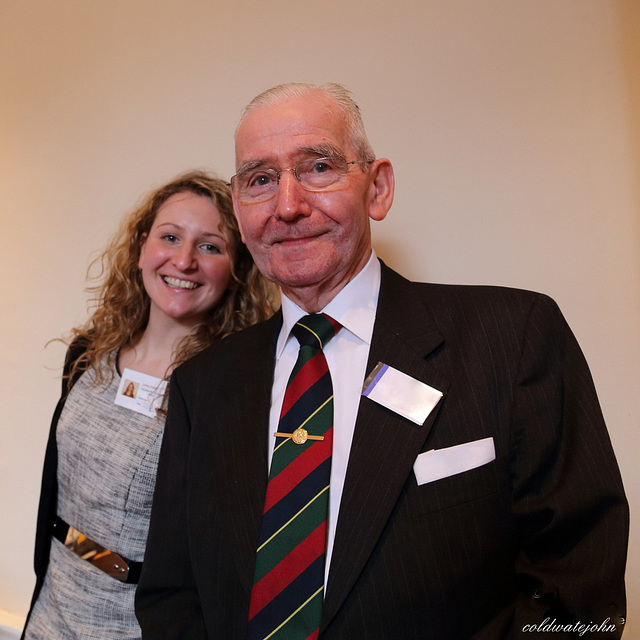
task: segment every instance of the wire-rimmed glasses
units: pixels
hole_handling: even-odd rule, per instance
[[[305,190],[312,192],[319,192],[337,190],[343,187],[351,165],[359,164],[359,161],[347,161],[340,158],[310,158],[300,162],[293,167],[285,169],[266,168],[262,166],[244,169],[231,178],[231,185],[235,192],[237,197],[242,204],[252,204],[264,202],[274,197],[283,172],[290,171]]]

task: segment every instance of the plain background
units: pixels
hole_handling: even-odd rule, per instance
[[[294,1],[132,0],[0,0],[0,169],[2,309],[0,316],[0,508],[0,608],[19,619],[26,613],[33,585],[32,550],[42,461],[50,418],[58,396],[64,345],[49,342],[86,318],[85,272],[90,261],[141,194],[188,168],[210,168],[226,179],[234,170],[232,135],[243,105],[261,90],[283,81],[341,82],[351,89],[361,106],[374,150],[393,161],[397,180],[397,199],[387,219],[374,227],[374,243],[379,255],[411,279],[514,286],[546,292],[558,300],[590,363],[633,510],[632,533],[627,578],[631,615],[625,638],[640,637],[640,624],[632,615],[640,600],[638,519],[635,507],[639,502],[640,282],[640,4],[637,0],[359,0]]]

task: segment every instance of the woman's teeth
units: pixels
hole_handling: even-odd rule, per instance
[[[167,276],[164,276],[163,279],[168,285],[175,288],[188,289],[193,289],[197,288],[200,284],[193,282],[179,279]]]

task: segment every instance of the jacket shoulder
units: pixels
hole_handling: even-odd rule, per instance
[[[282,321],[281,312],[277,311],[275,315],[268,319],[223,338],[194,356],[178,367],[175,372],[180,376],[200,375],[203,371],[221,366],[227,366],[231,363],[241,362],[245,354],[264,355],[272,346],[275,350],[275,344]]]
[[[387,267],[383,265],[382,291],[402,291],[413,299],[421,302],[434,313],[445,311],[473,315],[479,313],[528,313],[535,307],[556,314],[559,307],[554,300],[546,294],[530,290],[496,285],[472,285],[419,282],[409,280]]]

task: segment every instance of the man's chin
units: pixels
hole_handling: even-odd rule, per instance
[[[293,271],[289,270],[285,272],[278,272],[274,274],[273,281],[281,287],[283,288],[300,289],[311,287],[318,285],[321,281],[318,277],[317,271],[312,271],[308,273],[305,271]]]
[[[272,255],[266,270],[262,271],[267,278],[284,287],[304,287],[313,286],[321,282],[328,271],[328,261],[320,258],[316,252],[302,251],[281,251],[276,255]]]

